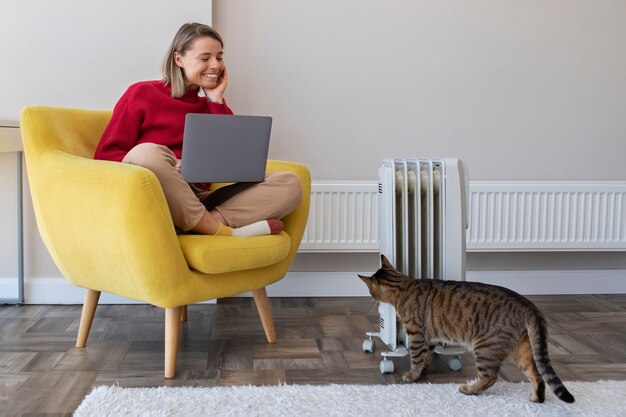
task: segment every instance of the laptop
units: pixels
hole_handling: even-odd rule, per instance
[[[198,114],[189,112],[186,116],[185,122],[181,163],[181,174],[187,182],[193,183],[204,182],[260,182],[264,181],[269,146],[272,118],[265,116]]]

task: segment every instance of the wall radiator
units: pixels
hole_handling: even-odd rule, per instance
[[[626,251],[626,181],[592,182],[494,182],[472,181],[470,185],[469,214],[469,226],[467,234],[467,251]],[[378,183],[374,181],[314,181],[312,185],[311,207],[308,224],[300,248],[301,252],[379,252],[378,207]]]
[[[507,183],[493,182],[476,182],[471,185],[471,216],[468,245],[473,251],[517,251],[528,250],[543,251],[594,250],[601,251],[626,250],[626,182],[591,183],[587,182],[556,182],[552,183],[520,182]]]
[[[451,158],[441,159],[385,159],[379,171],[379,212],[380,250],[398,270],[415,279],[465,279],[465,234],[468,217],[466,203],[469,185],[467,171],[460,160]],[[393,362],[388,357],[406,356],[408,344],[406,332],[398,322],[394,307],[385,303],[379,303],[380,331],[366,333],[370,337],[362,343],[365,351],[373,352],[373,336],[379,337],[392,351],[380,353],[383,358],[380,367],[382,373],[393,372]],[[441,345],[434,350],[439,354],[450,355],[449,363],[452,369],[461,369],[460,355],[463,351],[457,347],[452,348]]]

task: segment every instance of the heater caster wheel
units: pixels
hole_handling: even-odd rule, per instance
[[[460,357],[458,356],[453,356],[449,358],[448,363],[450,369],[456,371],[457,371],[461,370],[462,366],[462,361]]]
[[[365,352],[373,353],[375,350],[375,345],[374,340],[369,339],[365,339],[367,340],[364,340],[362,346],[362,350]]]
[[[381,374],[389,373],[393,373],[394,371],[394,365],[392,361],[390,360],[382,360],[380,363],[380,370]]]

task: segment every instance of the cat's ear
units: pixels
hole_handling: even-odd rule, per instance
[[[381,256],[381,264],[383,269],[388,268],[392,268],[393,270],[393,267],[388,260],[382,253]]]
[[[358,274],[358,277],[362,280],[369,286],[369,285],[371,282],[371,277],[365,276]]]

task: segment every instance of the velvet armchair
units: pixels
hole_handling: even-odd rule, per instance
[[[284,218],[285,228],[280,234],[247,238],[177,234],[158,180],[150,170],[133,165],[93,159],[94,150],[111,115],[110,111],[100,111],[37,106],[22,109],[20,120],[29,185],[39,232],[57,267],[72,284],[86,289],[76,346],[85,347],[101,291],[152,304],[165,309],[165,330],[164,365],[166,378],[174,378],[181,320],[186,320],[186,305],[252,291],[267,339],[271,343],[277,340],[265,287],[284,277],[298,249],[307,222],[310,197],[310,173],[302,164],[282,161],[268,161],[267,171],[289,171],[298,175],[302,181],[303,199],[291,214]]]

